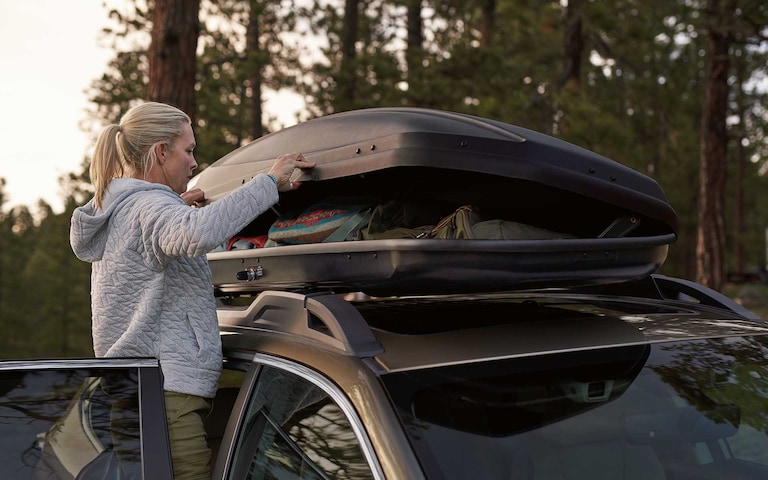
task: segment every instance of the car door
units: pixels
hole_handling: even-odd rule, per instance
[[[315,480],[384,479],[383,474],[361,421],[346,397],[332,382],[306,367],[284,360],[257,354],[248,389],[231,454],[225,465],[217,465],[216,477],[252,480],[275,478],[298,478]]]
[[[0,462],[5,479],[153,479],[164,480],[173,478],[162,389],[162,379],[158,361],[154,359],[68,359],[37,361],[0,361]]]

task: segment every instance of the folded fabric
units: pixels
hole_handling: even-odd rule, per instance
[[[268,239],[280,245],[315,243],[358,239],[360,235],[360,229],[367,226],[372,208],[370,204],[346,204],[330,202],[326,203],[315,204],[296,216],[284,216],[279,218],[273,223],[268,232]]]

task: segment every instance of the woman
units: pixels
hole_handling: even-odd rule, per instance
[[[91,296],[94,351],[98,357],[154,357],[159,359],[162,369],[175,478],[210,478],[211,461],[202,420],[216,391],[222,360],[211,274],[205,254],[238,232],[278,200],[278,192],[292,189],[299,185],[289,180],[295,169],[314,167],[299,153],[282,155],[275,161],[268,175],[261,174],[226,197],[204,208],[189,207],[204,198],[204,191],[185,192],[187,184],[197,166],[194,156],[195,140],[189,117],[177,108],[162,103],[144,103],[129,110],[117,125],[109,125],[98,138],[89,172],[96,192],[92,201],[74,211],[71,222],[70,241],[77,258],[92,263]]]

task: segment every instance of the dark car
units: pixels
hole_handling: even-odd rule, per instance
[[[320,118],[264,137],[220,160],[192,181],[214,201],[252,176],[265,171],[279,152],[299,150],[318,165],[301,178],[302,188],[282,195],[280,204],[210,255],[225,361],[221,384],[206,426],[215,457],[214,479],[750,479],[768,476],[768,324],[727,297],[696,283],[657,274],[678,229],[675,214],[655,181],[596,154],[534,132],[477,117],[418,109],[372,109]],[[0,429],[6,478],[172,478],[159,366],[153,359],[87,359],[0,363]],[[269,231],[287,223],[306,233],[302,212],[349,213],[352,205],[366,218],[335,241],[287,242]],[[459,212],[475,212],[469,225],[455,225]]]
[[[761,321],[715,293],[689,283],[660,276],[652,276],[614,292],[608,287],[492,294],[396,297],[349,301],[332,294],[264,293],[246,309],[227,312],[222,327],[226,357],[241,360],[249,370],[225,436],[230,457],[219,456],[216,477],[255,478],[646,479],[764,478],[768,469],[766,422],[768,383],[768,327]]]

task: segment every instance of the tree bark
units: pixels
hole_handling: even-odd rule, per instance
[[[171,104],[186,112],[194,120],[196,112],[195,98],[196,64],[196,51],[200,28],[199,21],[199,0],[155,0],[152,18],[151,44],[149,50],[149,81],[147,89],[148,100]]]
[[[563,58],[564,74],[561,84],[568,90],[575,92],[581,91],[581,66],[584,49],[584,42],[582,30],[582,14],[579,8],[579,0],[569,0],[568,4],[565,8],[564,17],[564,54]]]
[[[491,47],[493,43],[493,39],[496,11],[496,0],[484,0],[482,4],[481,36],[480,42],[481,48],[487,49]]]
[[[259,23],[260,15],[262,11],[261,0],[250,0],[249,21],[246,34],[246,49],[248,57],[248,67],[250,70],[248,77],[249,84],[252,90],[250,100],[250,111],[251,134],[254,139],[259,138],[264,134],[262,118],[263,114],[262,109],[262,99],[261,95],[262,85],[262,72],[263,70],[261,52],[261,48],[259,40],[261,33]]]
[[[418,94],[416,94],[417,87],[421,85],[423,77],[422,73],[423,69],[423,24],[421,15],[422,13],[422,0],[409,0],[407,7],[407,48],[406,52],[407,74],[409,97],[418,103]]]
[[[340,87],[341,98],[336,100],[336,105],[339,110],[347,110],[355,104],[356,92],[357,88],[356,81],[356,59],[357,55],[356,44],[358,38],[359,8],[357,0],[345,0],[345,12],[342,43],[341,76],[341,89]]]
[[[745,262],[744,233],[745,235],[745,214],[744,210],[745,202],[745,173],[747,161],[747,155],[745,147],[742,141],[745,135],[746,111],[744,85],[746,77],[745,53],[742,49],[742,55],[736,58],[736,84],[738,89],[736,100],[736,105],[739,122],[736,138],[736,156],[737,166],[735,184],[736,191],[734,223],[734,272],[738,278],[743,278]]]
[[[726,123],[728,92],[729,50],[731,39],[727,30],[721,28],[719,21],[730,14],[721,9],[719,0],[708,1],[709,27],[706,38],[706,48],[707,62],[705,74],[705,90],[701,129],[701,150],[698,204],[697,257],[697,269],[696,278],[698,282],[716,290],[722,290],[724,283],[725,226],[724,209],[726,178],[726,166],[727,136]]]

